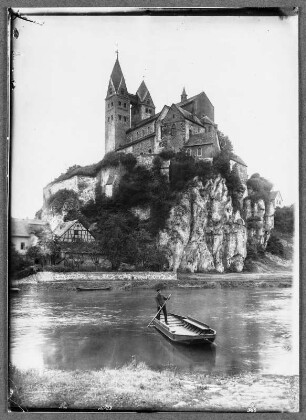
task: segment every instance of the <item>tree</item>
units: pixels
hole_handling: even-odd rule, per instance
[[[289,207],[287,206],[281,208],[277,207],[275,210],[274,221],[274,225],[275,229],[281,232],[293,234],[294,230],[294,207],[293,205]]]

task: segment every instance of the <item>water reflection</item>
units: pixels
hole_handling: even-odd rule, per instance
[[[38,290],[34,288],[26,293],[21,293],[11,301],[11,362],[21,368],[33,367],[72,370],[100,369],[104,367],[118,367],[130,362],[132,358],[144,362],[155,370],[170,366],[191,371],[235,373],[250,371],[261,371],[265,373],[291,374],[297,370],[297,361],[293,359],[291,348],[291,322],[290,289],[280,289],[266,290],[255,289],[173,290],[169,310],[194,317],[207,323],[217,330],[216,346],[190,346],[175,344],[169,341],[154,328],[146,328],[155,311],[154,292],[149,290],[103,292],[99,293],[50,290]]]

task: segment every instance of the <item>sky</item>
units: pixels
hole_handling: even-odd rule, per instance
[[[285,206],[298,202],[298,18],[256,17],[152,16],[32,16],[41,25],[16,19],[14,23],[20,35],[13,40],[14,57],[12,63],[15,87],[12,94],[13,110],[13,122],[11,136],[11,215],[18,218],[33,217],[42,206],[43,187],[74,164],[85,165],[100,161],[104,154],[104,121],[105,99],[109,78],[116,59],[115,51],[119,49],[119,59],[129,93],[135,93],[144,77],[158,112],[166,104],[178,103],[184,86],[189,97],[204,91],[215,107],[215,121],[222,132],[230,137],[235,151],[247,164],[249,176],[256,172],[273,182],[275,190],[280,190]]]

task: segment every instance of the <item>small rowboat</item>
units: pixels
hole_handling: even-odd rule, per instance
[[[169,313],[168,316],[168,325],[162,320],[157,320],[156,317],[153,321],[153,324],[157,330],[158,330],[168,338],[172,341],[177,343],[192,344],[210,344],[214,342],[216,335],[216,331],[212,329],[207,325],[192,318]]]
[[[109,286],[105,286],[107,287],[95,288],[90,288],[80,287],[76,287],[76,290],[79,291],[92,291],[111,290],[111,287]]]

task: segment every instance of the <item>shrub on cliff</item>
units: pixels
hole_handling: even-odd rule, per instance
[[[274,228],[281,232],[293,234],[294,230],[294,207],[293,205],[289,207],[285,207],[279,208],[278,206],[275,210],[274,221]]]
[[[253,202],[260,200],[258,199],[262,199],[266,202],[264,203],[269,203],[270,201],[270,193],[273,186],[273,184],[269,181],[263,177],[262,177],[257,173],[251,176],[247,181],[247,186],[249,194],[249,196]]]
[[[58,191],[54,194],[50,196],[47,202],[47,204],[48,208],[52,209],[55,213],[60,214],[62,213],[64,207],[64,205],[67,210],[74,208],[78,208],[79,206],[79,200],[78,195],[75,191],[71,190],[63,189]]]
[[[283,257],[285,256],[285,252],[284,247],[282,243],[276,234],[273,233],[270,237],[267,244],[266,251],[278,256]]]

